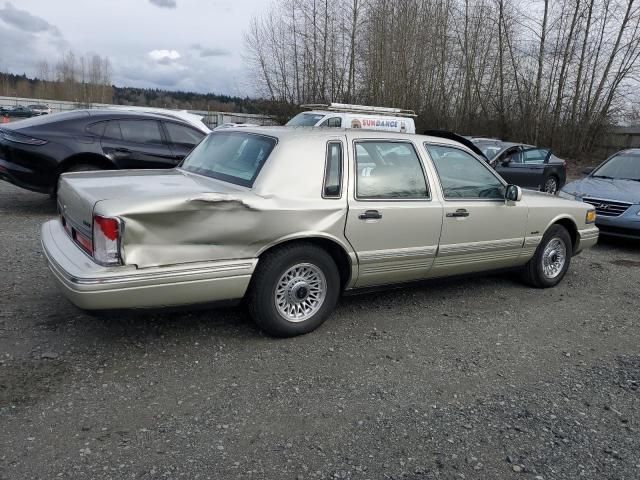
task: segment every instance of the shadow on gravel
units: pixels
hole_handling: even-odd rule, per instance
[[[12,195],[6,195],[6,199],[4,194],[0,198],[0,213],[28,215],[55,215],[57,210],[56,204],[55,200],[45,194],[41,194],[23,191],[19,191]]]
[[[89,333],[93,334],[92,342],[99,341],[104,344],[113,343],[121,344],[124,338],[132,339],[136,342],[142,342],[159,338],[165,335],[172,338],[192,338],[195,340],[210,336],[218,338],[254,338],[262,336],[259,330],[255,327],[248,314],[242,307],[201,307],[161,310],[138,310],[86,313],[78,318],[77,326],[86,331],[89,324]]]
[[[147,310],[130,310],[80,313],[73,321],[73,328],[80,332],[83,338],[91,343],[99,342],[105,346],[109,344],[120,345],[124,342],[144,343],[165,336],[169,338],[198,341],[208,337],[214,337],[220,339],[242,339],[271,338],[258,328],[242,305],[221,307],[205,306]],[[470,289],[489,288],[493,290],[498,284],[504,290],[527,288],[519,280],[517,272],[503,272],[499,273],[430,280],[378,290],[364,291],[353,294],[345,295],[340,298],[335,312],[327,325],[331,325],[338,316],[349,315],[348,311],[353,308],[369,309],[373,312],[382,308],[393,308],[407,302],[408,296],[425,295],[421,302],[430,302],[432,298],[448,297],[464,293]]]

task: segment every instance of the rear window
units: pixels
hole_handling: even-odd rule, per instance
[[[275,138],[242,132],[217,132],[208,135],[185,159],[182,165],[182,169],[232,183],[248,187],[252,186],[261,169],[277,142]]]

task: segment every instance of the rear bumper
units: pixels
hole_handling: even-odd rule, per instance
[[[249,259],[192,263],[175,266],[138,269],[134,266],[104,267],[97,264],[74,244],[58,220],[52,220],[42,226],[42,245],[47,263],[58,285],[69,300],[80,308],[88,310],[104,310],[134,308],[156,308],[166,306],[186,305],[238,299],[244,296],[258,259]]]
[[[578,237],[577,246],[574,254],[578,254],[584,249],[592,247],[597,244],[599,236],[599,230],[596,226],[587,228],[578,231]]]

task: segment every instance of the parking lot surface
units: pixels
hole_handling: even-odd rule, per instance
[[[85,478],[89,479],[230,478],[267,479],[349,478],[358,479],[640,479],[640,244],[631,242],[605,242],[573,259],[568,275],[557,288],[541,291],[522,286],[512,273],[432,282],[409,288],[342,298],[335,314],[316,332],[286,341],[269,338],[255,328],[242,308],[185,312],[108,314],[97,318],[77,310],[59,294],[44,263],[39,242],[39,225],[56,213],[51,199],[0,183],[0,479]]]

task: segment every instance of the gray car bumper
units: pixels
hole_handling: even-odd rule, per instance
[[[138,269],[134,266],[104,267],[97,264],[74,244],[58,220],[52,220],[42,226],[42,245],[47,263],[61,289],[67,298],[80,308],[90,310],[133,308],[146,308],[194,304],[238,299],[244,296],[258,259],[249,259],[196,263],[173,266]]]

